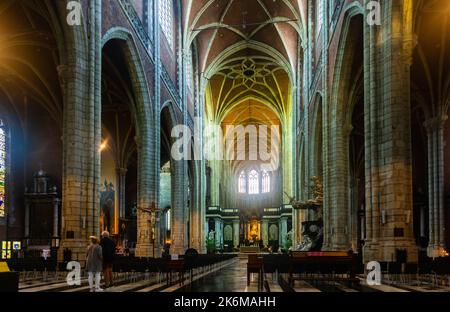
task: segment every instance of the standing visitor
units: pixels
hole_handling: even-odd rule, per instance
[[[102,234],[102,238],[100,244],[102,248],[103,258],[103,271],[105,282],[105,288],[112,287],[113,281],[113,277],[112,272],[113,264],[115,253],[115,248],[116,248],[115,244],[109,237],[109,232],[105,231]]]
[[[91,243],[87,249],[86,270],[88,273],[88,279],[90,290],[90,292],[100,292],[104,290],[100,288],[101,273],[102,269],[102,248],[99,244],[98,238],[94,236],[90,236]],[[95,279],[95,288],[94,285],[94,277]]]

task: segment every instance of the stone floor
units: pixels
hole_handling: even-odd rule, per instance
[[[180,292],[256,292],[258,287],[257,283],[256,276],[253,276],[249,287],[247,284],[247,278],[246,267],[247,259],[241,259],[236,260],[232,263],[221,270],[201,278],[177,290]]]
[[[182,286],[177,281],[169,286],[166,283],[159,275],[137,276],[126,273],[117,276],[114,287],[104,290],[107,292],[257,292],[258,288],[257,275],[251,277],[250,285],[247,287],[247,275],[246,271],[247,263],[247,257],[242,258],[235,258],[210,268],[206,271],[200,270],[196,272],[191,283],[186,273],[185,281]],[[366,285],[364,280],[361,276],[361,284],[358,286],[350,287],[342,283],[332,282],[323,282],[319,284],[312,281],[304,282],[306,281],[296,282],[293,288],[294,292],[450,292],[450,287],[446,286],[431,285],[430,283],[414,281],[411,283],[392,283],[388,280],[379,286],[370,286]],[[48,278],[45,282],[39,279],[20,283],[20,292],[85,292],[89,291],[89,287],[85,278],[83,278],[81,286],[68,286],[65,281],[65,276],[61,276],[57,279]],[[271,292],[282,292],[282,288],[278,283],[277,277],[267,273],[266,279],[269,285]],[[282,277],[286,280],[287,276]]]

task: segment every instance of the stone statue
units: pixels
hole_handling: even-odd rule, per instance
[[[211,230],[209,233],[208,238],[211,240],[215,240],[215,231]]]
[[[304,238],[302,242],[298,245],[297,250],[298,251],[309,251],[311,249],[312,245],[313,244],[311,239],[310,239],[308,235],[304,235]]]

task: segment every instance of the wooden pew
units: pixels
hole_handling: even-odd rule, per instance
[[[358,284],[360,280],[356,278],[356,264],[357,259],[355,255],[345,252],[291,252],[289,259],[289,282],[292,286],[296,280],[313,281],[341,281]]]
[[[261,282],[262,283],[263,276],[262,272],[263,266],[263,260],[262,256],[255,254],[249,254],[248,256],[247,271],[247,286],[251,285],[250,284],[250,277],[251,273],[257,273],[258,275],[258,290]]]

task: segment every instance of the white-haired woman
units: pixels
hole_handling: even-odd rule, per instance
[[[88,280],[91,292],[100,292],[104,290],[100,288],[101,275],[102,269],[102,248],[99,244],[98,238],[94,236],[91,236],[90,239],[91,244],[89,246],[87,250],[86,269],[88,273]],[[95,280],[95,286],[94,283],[94,278]]]

